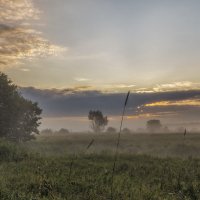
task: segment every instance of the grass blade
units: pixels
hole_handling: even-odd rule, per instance
[[[117,159],[118,155],[119,144],[120,142],[122,128],[124,117],[125,111],[127,104],[130,94],[130,90],[127,94],[123,108],[122,116],[120,125],[120,129],[118,135],[116,148],[116,152],[115,153],[113,166],[111,180],[111,200],[113,199],[113,186],[114,176]]]

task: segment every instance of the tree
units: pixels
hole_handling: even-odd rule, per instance
[[[34,138],[34,133],[38,134],[39,133],[38,129],[37,129],[40,124],[39,120],[41,120],[40,115],[42,111],[38,106],[37,103],[34,103],[22,97],[18,90],[17,86],[12,83],[5,74],[0,72],[0,137],[3,137],[17,141],[26,141]]]
[[[122,131],[122,133],[126,134],[130,134],[131,132],[131,130],[127,128],[124,128]]]
[[[106,131],[108,133],[116,133],[117,132],[116,128],[112,127],[108,127]]]
[[[107,116],[103,116],[102,112],[98,110],[96,111],[91,111],[93,110],[89,111],[88,119],[91,120],[91,127],[93,131],[97,133],[98,132],[99,132],[103,131],[105,127],[108,123],[108,121]]]
[[[156,132],[160,131],[162,126],[160,120],[152,119],[154,120],[151,120],[147,121],[147,129],[148,131],[153,133]]]
[[[70,133],[69,132],[69,130],[62,128],[56,133],[63,135]]]

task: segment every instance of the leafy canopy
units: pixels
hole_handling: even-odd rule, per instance
[[[94,132],[99,132],[103,131],[105,127],[108,123],[108,121],[107,116],[103,116],[102,112],[98,110],[96,111],[90,110],[92,111],[89,111],[88,119],[91,120],[91,127]]]
[[[17,89],[17,86],[12,83],[5,74],[0,72],[0,137],[3,137],[17,141],[26,141],[34,138],[33,133],[39,134],[38,127],[40,124],[39,120],[41,119],[40,115],[42,111],[38,106],[37,103],[33,103],[32,101],[28,100],[21,96]]]

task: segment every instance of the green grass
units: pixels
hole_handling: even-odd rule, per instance
[[[106,200],[110,199],[110,189],[113,161],[112,147],[114,147],[114,135],[107,136],[103,135],[96,136],[89,134],[84,136],[78,135],[74,136],[42,137],[35,141],[19,145],[12,144],[4,141],[0,141],[0,199],[5,200],[40,200],[45,199],[66,200]],[[117,163],[114,181],[114,200],[153,200],[200,199],[200,159],[194,157],[199,157],[199,153],[191,154],[196,149],[198,153],[199,135],[190,135],[185,142],[179,141],[180,135],[123,135],[120,150],[120,155]],[[92,136],[96,142],[88,152],[83,153]],[[68,179],[71,160],[75,152],[77,157],[73,164],[71,179]],[[131,150],[126,150],[130,144],[135,146],[141,151],[139,152]],[[173,152],[172,157],[168,157],[170,152]],[[163,153],[166,148],[168,153]],[[79,147],[77,151],[74,145]],[[190,150],[189,154],[184,150]],[[149,150],[149,155],[143,155],[148,153]]]

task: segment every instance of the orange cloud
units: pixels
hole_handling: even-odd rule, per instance
[[[143,106],[148,107],[155,107],[170,106],[200,106],[200,99],[195,99],[197,100],[188,100],[172,101],[163,101],[157,102],[146,104]]]

